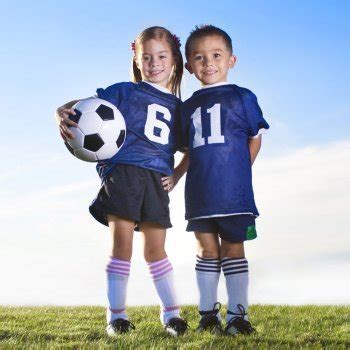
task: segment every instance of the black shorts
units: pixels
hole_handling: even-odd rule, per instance
[[[118,216],[135,222],[136,225],[142,222],[150,222],[158,224],[162,227],[167,228],[172,227],[169,214],[169,199],[168,192],[164,190],[161,179],[163,174],[154,171],[135,166],[123,164],[118,164],[109,172],[97,196],[89,207],[90,212],[96,220],[103,224],[108,226],[106,214]]]
[[[189,220],[186,231],[194,231],[200,233],[208,233],[219,234],[220,238],[226,241],[235,243],[255,239],[257,236],[255,228],[255,216],[248,214],[241,215],[233,215],[218,217],[202,218]]]

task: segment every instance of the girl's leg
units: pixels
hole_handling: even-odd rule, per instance
[[[203,316],[214,309],[214,306],[217,301],[217,291],[221,269],[219,256],[220,252],[220,246],[219,239],[217,234],[195,232],[195,236],[197,240],[198,248],[196,267],[196,275],[200,298],[199,305],[199,310],[202,315]],[[220,319],[219,315],[216,316]]]
[[[179,317],[180,309],[175,290],[173,271],[172,266],[166,254],[164,246],[165,246],[166,230],[158,225],[146,222],[140,225],[140,231],[142,232],[144,239],[144,256],[147,263],[158,294],[162,304],[161,315],[161,320],[164,325],[167,325],[172,318]]]
[[[248,320],[247,311],[248,313],[248,263],[245,257],[244,248],[244,243],[242,242],[234,243],[223,240],[221,242],[221,263],[223,272],[225,276],[228,296],[228,307],[227,322],[236,317],[240,316],[247,320]]]
[[[112,215],[107,215],[108,222],[112,241],[112,247],[109,261],[106,267],[107,277],[107,293],[109,305],[107,311],[107,323],[109,324],[118,319],[127,319],[126,308],[126,296],[127,286],[130,269],[130,262],[132,254],[132,249],[134,226],[134,222]]]

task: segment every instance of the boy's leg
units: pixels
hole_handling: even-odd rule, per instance
[[[156,289],[162,304],[161,309],[161,321],[165,326],[171,318],[179,317],[180,309],[175,290],[175,286],[172,266],[166,254],[164,246],[165,246],[166,231],[167,230],[156,224],[150,223],[140,223],[140,229],[144,238],[144,256],[149,268]]]
[[[199,311],[202,312],[213,310],[214,306],[217,302],[217,291],[221,268],[219,259],[220,249],[219,239],[217,234],[209,233],[195,232],[195,236],[197,240],[198,248],[196,267],[196,275],[200,298],[199,305]]]
[[[234,243],[223,240],[221,242],[221,264],[225,277],[228,296],[227,315],[227,323],[226,332],[231,334],[242,333],[248,334],[252,332],[253,329],[248,321],[248,286],[249,282],[248,267],[248,262],[245,257],[244,248],[244,243],[240,242]]]
[[[134,222],[129,220],[112,215],[107,215],[110,232],[111,232],[112,246],[110,258],[106,267],[107,279],[107,293],[109,305],[107,311],[107,322],[109,325],[107,329],[108,334],[113,335],[131,330],[129,329],[133,327],[128,321],[124,321],[128,319],[126,312],[126,298],[127,286],[130,269],[130,262],[132,254],[132,249]]]
[[[248,309],[248,285],[249,281],[248,276],[248,263],[245,257],[243,242],[234,243],[222,240],[221,249],[221,265],[226,281],[228,297],[228,310],[235,313],[241,312],[237,305],[242,305],[247,313]],[[228,321],[234,316],[231,315],[227,315]],[[245,316],[246,320],[247,316]]]

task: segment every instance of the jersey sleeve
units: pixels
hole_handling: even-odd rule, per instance
[[[130,82],[120,82],[122,83],[117,83],[108,87],[104,89],[99,87],[96,91],[97,95],[97,97],[105,100],[113,104],[118,108],[120,104],[124,98],[129,96],[131,91],[133,88],[134,84]]]
[[[252,138],[256,137],[268,129],[269,129],[269,125],[266,121],[263,116],[262,111],[258,103],[257,98],[254,93],[247,89],[244,89],[242,96],[243,103],[245,115],[246,120],[248,129],[248,136]]]

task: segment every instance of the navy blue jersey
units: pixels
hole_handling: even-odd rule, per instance
[[[156,171],[168,175],[173,174],[174,160],[174,154],[177,148],[175,127],[178,125],[179,111],[181,101],[175,96],[169,93],[166,93],[144,82],[138,83],[125,82],[115,84],[105,89],[97,89],[97,96],[114,104],[120,111],[124,117],[127,130],[124,144],[118,153],[109,160],[97,163],[97,170],[101,178],[104,179],[107,173],[117,164],[129,164]]]
[[[190,163],[186,179],[185,193],[186,205],[186,219],[193,219],[202,217],[221,216],[240,214],[250,214],[258,216],[259,214],[255,204],[252,183],[251,163],[249,148],[249,138],[258,135],[263,128],[268,130],[269,126],[263,117],[255,95],[247,89],[230,84],[205,88],[195,92],[188,100],[183,103],[181,127],[182,143],[180,148],[189,150]]]

